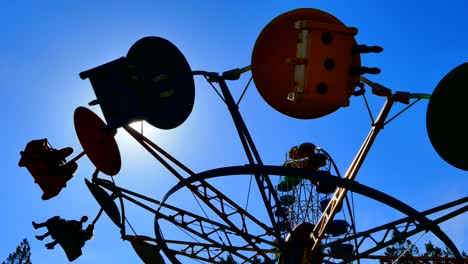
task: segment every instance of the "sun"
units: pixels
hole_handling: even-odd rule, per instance
[[[137,133],[142,135],[146,138],[151,141],[156,140],[155,144],[162,144],[161,148],[162,147],[176,147],[175,141],[171,139],[171,132],[162,130],[154,127],[145,121],[136,121],[129,124],[128,126],[136,131]],[[132,160],[150,156],[135,138],[130,135],[124,128],[119,128],[115,136],[118,145],[122,155],[132,159]]]
[[[148,127],[148,125],[145,121],[141,120],[142,121],[135,121],[129,124],[129,126],[138,131],[139,131],[141,134],[143,130]]]

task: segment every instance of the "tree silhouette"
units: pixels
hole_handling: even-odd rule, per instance
[[[402,256],[409,257],[414,256],[418,256],[419,254],[419,249],[415,246],[413,246],[413,244],[410,240],[406,239],[402,239],[392,246],[387,247],[384,253],[387,256],[397,256],[395,257]],[[416,262],[411,261],[399,261],[399,263],[406,264],[412,264]],[[398,232],[393,232],[392,237],[392,239],[398,238],[399,234]]]
[[[2,264],[31,264],[31,260],[30,259],[31,255],[30,250],[30,246],[28,241],[25,237],[20,244],[16,249],[15,252],[10,253],[8,257],[5,261],[2,262]]]
[[[384,254],[387,256],[391,256],[398,257],[402,256],[407,257],[418,257],[416,256],[439,258],[444,259],[451,258],[455,257],[453,253],[447,247],[443,250],[435,245],[430,241],[425,244],[425,252],[420,255],[419,250],[409,239],[404,240],[404,239],[396,243],[395,245],[387,247]],[[434,264],[437,262],[430,260],[399,260],[398,263],[409,264]],[[437,264],[446,264],[453,263],[453,261],[446,260],[448,261],[438,261]],[[462,254],[463,258],[468,258],[468,256],[463,250]],[[393,238],[397,238],[399,233],[392,233]]]

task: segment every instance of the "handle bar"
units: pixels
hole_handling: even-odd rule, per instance
[[[393,94],[392,93],[391,89],[388,88],[378,83],[373,82],[366,78],[362,76],[360,76],[360,81],[366,84],[372,88],[372,92],[376,95],[380,96],[393,97],[394,100],[405,104],[409,104],[409,100],[412,99],[429,99],[431,98],[431,94],[419,93],[414,93],[398,91]]]
[[[221,79],[226,80],[238,80],[240,77],[240,75],[250,70],[251,70],[251,66],[247,66],[242,68],[237,68],[223,72],[220,77],[219,73],[215,72],[210,72],[198,70],[199,71],[192,71],[192,75],[201,75],[208,78],[208,81],[213,82],[217,82]]]

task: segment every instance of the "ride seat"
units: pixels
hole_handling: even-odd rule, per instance
[[[58,195],[62,188],[66,187],[66,182],[73,177],[73,173],[77,170],[78,166],[76,162],[66,163],[66,157],[70,155],[73,151],[72,147],[68,147],[58,150],[51,147],[50,146],[47,139],[41,139],[37,140],[32,140],[26,145],[25,150],[20,152],[21,158],[18,164],[21,167],[26,167],[43,192],[42,199],[47,200]]]

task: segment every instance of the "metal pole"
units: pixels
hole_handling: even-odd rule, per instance
[[[253,141],[246,126],[238,109],[238,107],[233,98],[224,79],[220,78],[218,82],[225,99],[225,102],[230,112],[247,156],[251,165],[263,165],[262,161]],[[259,174],[255,174],[255,178],[261,195],[263,199],[269,217],[274,229],[276,238],[279,244],[280,249],[284,248],[284,242],[281,237],[281,232],[278,224],[272,211],[271,202],[272,198],[277,209],[283,214],[283,209],[280,205],[279,198],[274,194],[276,193],[269,177],[262,172]],[[288,232],[291,232],[291,228],[286,218]],[[264,192],[268,188],[268,194]],[[253,152],[254,157],[251,156]]]
[[[302,263],[309,263],[318,250],[326,230],[336,214],[338,212],[343,200],[346,196],[347,190],[343,188],[338,188],[316,225],[310,236],[313,242],[313,244],[309,252],[305,256]],[[344,179],[354,180],[368,153],[376,137],[384,125],[385,120],[387,117],[394,102],[393,96],[388,96],[375,123],[372,127],[368,135],[364,141],[360,149],[345,175]]]

